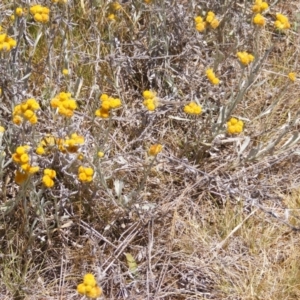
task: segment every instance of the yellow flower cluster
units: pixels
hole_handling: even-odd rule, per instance
[[[108,20],[112,21],[116,21],[116,17],[115,13],[123,7],[117,2],[112,2],[109,7],[109,13],[107,17]]]
[[[93,180],[94,170],[90,167],[86,167],[80,166],[78,170],[78,177],[80,181],[85,182],[91,182]]]
[[[254,16],[253,21],[253,23],[259,26],[264,26],[266,22],[264,17],[259,13],[258,13]]]
[[[51,135],[49,135],[43,138],[36,149],[36,153],[40,155],[48,154],[54,146],[57,146],[58,150],[62,152],[63,153],[76,153],[79,149],[84,143],[84,137],[79,135],[75,133],[73,133],[69,139],[68,135],[65,139],[59,138],[57,138]]]
[[[102,94],[100,97],[101,106],[100,109],[96,110],[95,115],[102,118],[107,118],[110,116],[110,112],[113,108],[114,109],[121,107],[122,104],[120,99],[118,98],[109,97],[107,94]]]
[[[83,282],[84,283],[80,283],[77,287],[77,292],[82,295],[85,295],[90,298],[96,298],[101,296],[102,294],[102,289],[98,286],[94,276],[93,274],[88,273],[84,275]]]
[[[53,147],[57,144],[57,140],[54,136],[50,135],[47,135],[47,136],[43,138],[36,149],[36,153],[39,155],[48,154]]]
[[[119,4],[121,3],[116,2],[112,2],[110,5],[110,9],[114,11],[117,11],[121,9],[123,7]]]
[[[243,130],[244,125],[243,121],[239,120],[235,118],[231,118],[227,123],[227,132],[230,134],[237,134],[242,132]]]
[[[220,81],[219,80],[215,75],[215,74],[212,68],[210,68],[206,70],[206,74],[210,82],[215,85],[218,85]]]
[[[13,113],[13,123],[19,125],[23,122],[24,119],[28,121],[32,124],[36,124],[38,120],[35,111],[39,109],[40,107],[36,100],[33,98],[31,98],[15,106]]]
[[[30,147],[27,145],[23,146],[20,146],[16,148],[16,152],[12,154],[12,158],[15,163],[16,163],[21,166],[22,171],[28,174],[33,174],[39,171],[39,167],[37,166],[31,166],[30,163],[30,157],[28,153]]]
[[[288,75],[289,79],[293,82],[297,81],[296,80],[296,73],[294,72],[290,72]]]
[[[8,36],[4,33],[5,34],[0,34],[0,51],[3,51],[8,52],[17,45],[16,40]]]
[[[53,180],[56,176],[56,171],[52,169],[45,169],[44,171],[44,175],[42,179],[43,184],[48,188],[50,188],[54,186],[54,180]]]
[[[276,16],[276,20],[274,24],[277,29],[281,30],[288,29],[290,28],[290,24],[289,21],[287,17],[279,13],[277,13]]]
[[[151,156],[155,156],[162,151],[162,145],[160,144],[153,144],[155,145],[151,145],[148,151],[148,154]]]
[[[198,16],[194,18],[196,30],[200,32],[203,32],[206,28],[206,23],[202,17],[200,16]]]
[[[58,108],[58,113],[69,118],[73,116],[74,112],[74,111],[77,107],[76,101],[75,100],[71,98],[71,93],[60,92],[56,97],[51,100],[51,106],[54,108]]]
[[[242,64],[247,66],[248,65],[254,60],[254,56],[250,54],[245,51],[241,52],[237,52],[237,56],[239,60]]]
[[[194,115],[198,115],[201,114],[202,110],[202,107],[196,103],[194,102],[190,102],[190,103],[184,106],[184,112],[188,114]]]
[[[218,19],[215,18],[215,14],[211,11],[210,10],[207,14],[206,18],[206,22],[214,29],[215,29],[219,26],[219,22]]]
[[[212,27],[210,28],[216,29],[219,25],[220,22],[215,18],[215,14],[211,11],[209,11],[206,16],[205,20],[200,16],[198,16],[194,18],[196,26],[195,24],[195,26],[197,31],[202,32],[207,28],[208,24]]]
[[[30,12],[33,16],[35,21],[41,23],[46,23],[49,21],[49,17],[50,9],[47,7],[39,5],[35,5],[30,8]]]
[[[81,146],[83,145],[85,141],[83,136],[78,135],[75,133],[73,133],[70,138],[67,137],[64,142],[64,147],[66,148],[67,152],[72,153],[76,153],[80,147]]]
[[[267,9],[268,9],[269,6],[267,2],[260,0],[255,0],[255,2],[253,6],[252,7],[252,11],[255,13],[260,13]]]
[[[143,97],[144,99],[143,104],[149,111],[153,111],[157,108],[158,104],[158,98],[156,97],[156,93],[149,90],[145,90],[143,93]]]

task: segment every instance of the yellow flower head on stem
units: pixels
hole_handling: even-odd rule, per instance
[[[227,132],[230,134],[238,134],[242,132],[243,131],[244,125],[243,121],[239,120],[235,118],[231,118],[227,123]]]
[[[219,80],[215,75],[215,74],[212,68],[210,68],[206,70],[206,74],[210,82],[215,85],[218,85],[220,81]]]
[[[196,103],[194,102],[190,102],[190,103],[184,106],[184,112],[188,114],[194,115],[198,115],[201,114],[202,110],[202,107]]]
[[[151,145],[148,151],[148,154],[151,156],[157,156],[157,154],[159,154],[162,150],[162,145],[160,144],[153,144],[155,145]]]
[[[296,73],[294,72],[290,72],[288,75],[289,79],[293,82],[297,81],[296,80]]]
[[[260,26],[264,26],[266,22],[264,17],[259,13],[255,15],[253,19],[253,23],[256,25]]]
[[[241,52],[237,52],[237,56],[239,60],[242,64],[246,66],[250,64],[254,59],[254,56],[250,54],[245,51]]]
[[[281,30],[288,29],[290,28],[290,24],[288,18],[282,14],[278,13],[276,15],[276,20],[274,24],[276,28],[276,29]]]

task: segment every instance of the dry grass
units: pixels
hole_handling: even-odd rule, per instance
[[[84,299],[76,291],[76,286],[87,271],[95,274],[103,292],[103,299],[222,299],[226,300],[283,299],[300,299],[299,232],[300,228],[299,167],[299,80],[292,84],[286,76],[290,71],[299,72],[299,2],[272,1],[266,14],[267,24],[264,28],[254,28],[250,1],[181,1],[163,0],[147,5],[140,0],[124,1],[115,22],[106,18],[113,11],[108,1],[81,1],[69,0],[67,4],[51,4],[48,0],[40,3],[51,8],[51,21],[44,25],[36,24],[30,15],[11,21],[9,17],[17,6],[29,9],[27,1],[3,1],[0,5],[0,20],[4,31],[17,40],[17,48],[9,53],[0,52],[1,124],[6,129],[0,149],[6,153],[0,160],[1,191],[0,212],[0,299]],[[15,183],[14,174],[18,167],[10,158],[18,146],[28,144],[34,150],[42,138],[49,134],[62,138],[75,132],[85,137],[85,144],[80,150],[85,158],[81,161],[74,155],[61,153],[55,144],[47,156],[30,155],[42,169],[21,186]],[[41,107],[37,125],[16,126],[12,121],[13,107],[31,97],[37,99]],[[50,106],[50,100],[61,91],[69,91],[79,104],[71,120],[60,116]],[[100,105],[99,96],[104,93],[121,98],[122,106],[108,119],[95,118],[95,111]],[[193,18],[210,10],[214,11],[221,22],[218,28],[201,34],[195,30]],[[142,92],[149,89],[156,91],[161,105],[153,112],[148,112],[142,104]],[[233,137],[226,133],[226,122],[233,115],[245,121],[244,132]],[[276,11],[289,16],[292,28],[278,34],[273,26]],[[92,183],[80,183],[76,172],[81,164],[94,167],[95,175]],[[41,184],[42,170],[50,167],[57,171],[54,188],[46,189]],[[246,51],[255,54],[255,63],[243,69],[236,58],[236,51]],[[200,116],[187,116],[182,107],[192,100],[198,101],[204,109]],[[205,70],[212,66],[222,83],[215,87],[206,79]],[[163,151],[153,160],[147,154],[149,146],[156,143],[163,144]],[[124,253],[131,253],[139,266],[135,273],[130,272]],[[67,77],[61,73],[65,67],[71,72]],[[97,151],[105,152],[104,158],[99,159]],[[295,143],[286,144],[292,136]]]

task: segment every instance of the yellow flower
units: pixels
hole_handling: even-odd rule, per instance
[[[15,14],[19,17],[21,17],[23,14],[24,13],[22,8],[21,7],[17,7],[15,11]]]
[[[194,102],[190,102],[190,103],[184,106],[184,112],[188,114],[194,115],[198,115],[201,114],[202,110],[202,107]]]
[[[67,76],[69,74],[69,70],[67,69],[63,69],[62,71],[63,75]]]
[[[211,81],[212,84],[217,85],[219,84],[220,80],[219,79],[215,77],[215,79],[214,77]]]
[[[263,11],[267,9],[268,9],[269,6],[268,3],[264,2],[263,1],[260,7],[261,11]]]
[[[19,116],[14,116],[13,119],[13,123],[17,125],[19,125],[23,122],[23,118]]]
[[[207,13],[206,22],[211,23],[215,17],[215,14],[211,11],[210,11]]]
[[[54,182],[52,178],[48,175],[44,175],[42,179],[42,181],[45,187],[46,186],[48,188],[50,188],[54,186]]]
[[[54,178],[56,177],[56,171],[55,170],[46,168],[44,171],[44,175],[48,175],[49,177],[53,179]]]
[[[252,7],[252,11],[255,13],[259,13],[265,10],[269,7],[268,3],[261,0],[256,0],[254,5]]]
[[[36,124],[38,120],[36,115],[33,115],[28,121],[32,124]]]
[[[201,16],[198,16],[194,18],[194,20],[196,24],[195,26],[197,31],[202,32],[206,29],[206,23]]]
[[[9,51],[16,46],[17,42],[12,38],[8,36],[5,34],[0,34],[0,51],[4,51],[8,52]]]
[[[106,118],[108,118],[110,114],[109,115],[110,110],[115,109],[121,107],[122,104],[120,99],[118,98],[109,97],[107,94],[102,94],[100,97],[101,105],[100,109],[96,110],[95,115],[99,117]]]
[[[112,10],[115,10],[116,11],[121,9],[123,7],[117,2],[113,2],[111,5]]]
[[[242,132],[243,130],[244,125],[243,121],[239,120],[235,118],[231,118],[227,123],[227,132],[230,134],[237,134]]]
[[[203,18],[200,16],[198,16],[194,18],[195,23],[198,24],[196,23],[200,23],[204,22]]]
[[[71,136],[71,138],[66,138],[66,139],[64,143],[65,148],[68,152],[73,153],[77,152],[80,146],[84,144],[84,137],[76,134],[77,133],[73,133]]]
[[[24,117],[28,119],[32,118],[32,117],[34,114],[35,113],[31,110],[29,109],[25,111],[23,115],[24,115]]]
[[[110,108],[113,109],[121,107],[122,104],[120,99],[118,98],[111,98],[110,103]]]
[[[143,97],[146,99],[151,99],[155,97],[156,95],[156,93],[149,90],[145,90],[143,93]]]
[[[86,287],[84,283],[80,283],[77,287],[77,292],[82,295],[85,295],[86,291]]]
[[[158,104],[157,98],[152,98],[154,99],[147,99],[143,101],[144,106],[150,111],[154,111],[156,108]]]
[[[96,298],[100,297],[102,293],[102,289],[98,286],[94,286],[96,287],[91,288],[91,290],[86,292],[86,296],[90,298]]]
[[[108,100],[109,98],[110,97],[106,94],[102,94],[100,97],[100,101],[103,101],[101,102]]]
[[[202,23],[197,23],[196,26],[196,30],[200,32],[203,32],[206,28],[206,23],[204,22],[200,22]]]
[[[210,82],[215,85],[219,84],[220,81],[219,80],[215,75],[215,73],[214,73],[212,68],[210,68],[206,70],[206,74]]]
[[[35,110],[39,109],[39,105],[36,101],[35,99],[31,98],[14,107],[13,116],[13,122],[18,125],[21,123],[22,123],[23,119],[24,118],[32,124],[36,124],[38,120],[37,117],[34,112]]]
[[[109,112],[110,111],[103,108],[99,108],[101,109],[96,110],[95,115],[96,116],[103,118],[108,118],[110,116]]]
[[[4,133],[5,132],[5,128],[2,126],[0,126],[0,133]]]
[[[84,295],[90,298],[97,298],[101,296],[102,294],[102,290],[97,284],[95,278],[93,274],[87,273],[84,277],[83,281],[84,282],[77,285],[77,292],[82,295]]]
[[[108,118],[110,116],[109,111],[103,108],[99,108],[101,109],[96,110],[95,115],[102,118]]]
[[[250,54],[245,51],[241,52],[237,52],[237,57],[238,57],[240,62],[244,65],[248,65],[249,64],[254,60],[254,56]]]
[[[34,98],[31,98],[27,100],[26,103],[28,105],[28,109],[36,110],[40,108],[40,107],[38,103]]]
[[[37,166],[29,166],[29,169],[28,167],[27,171],[29,174],[33,174],[39,171],[39,167]]]
[[[97,283],[96,284],[96,280],[93,274],[89,273],[88,273],[84,275],[83,282],[86,285],[88,285],[92,287],[95,287]]]
[[[25,153],[21,155],[20,158],[20,162],[23,164],[27,163],[29,160],[29,155],[26,153]]]
[[[216,19],[213,19],[211,23],[210,22],[210,26],[214,29],[216,29],[219,25],[220,22]]]
[[[116,21],[116,19],[115,14],[109,14],[107,18],[109,21]]]
[[[71,94],[69,93],[62,92],[59,94],[54,98],[50,101],[50,105],[54,108],[58,108],[58,113],[69,118],[73,116],[74,112],[74,111],[77,107],[76,101],[75,100],[71,98]]]
[[[45,154],[45,149],[41,146],[40,146],[36,148],[36,152],[38,155],[42,155]]]
[[[279,13],[276,14],[276,19],[277,19],[274,24],[277,29],[281,30],[288,29],[290,28],[290,24],[288,18],[285,16]]]
[[[153,144],[155,145],[151,145],[148,151],[148,154],[151,156],[155,156],[162,151],[162,145],[160,144]]]
[[[78,170],[78,177],[80,181],[87,182],[91,182],[93,179],[94,170],[90,167],[86,167],[80,166]],[[87,278],[91,278],[90,275],[92,274],[85,274],[88,275]]]
[[[266,22],[264,17],[260,14],[259,13],[255,15],[253,19],[253,23],[259,26],[264,26]]]
[[[29,175],[27,173],[21,172],[17,170],[15,174],[15,178],[14,179],[17,184],[20,185],[26,181],[28,179]]]
[[[296,80],[296,73],[294,72],[290,72],[288,75],[289,79],[293,82],[297,81]]]
[[[150,111],[154,111],[157,107],[159,103],[158,102],[158,98],[156,97],[156,93],[149,90],[145,90],[143,93],[144,101],[143,100],[143,105]]]
[[[103,153],[105,152],[99,151],[97,154],[99,158],[103,158],[105,154]]]
[[[47,23],[49,21],[49,17],[50,9],[47,7],[46,7],[39,5],[35,5],[30,8],[30,12],[33,16],[35,21],[38,22],[43,23]]]

